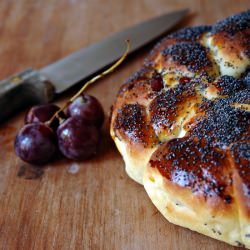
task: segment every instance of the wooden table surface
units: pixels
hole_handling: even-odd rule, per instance
[[[45,167],[39,178],[30,180],[24,177],[29,177],[29,173],[23,177],[18,176],[20,168],[23,164],[15,155],[13,149],[13,141],[16,133],[23,123],[24,112],[0,126],[0,249],[134,249],[237,249],[189,230],[170,224],[157,211],[150,201],[142,187],[129,179],[125,173],[122,159],[111,140],[108,131],[108,114],[116,93],[121,83],[139,68],[151,45],[130,57],[121,67],[112,74],[88,89],[87,92],[95,96],[102,102],[106,115],[106,121],[103,131],[102,143],[98,156],[92,160],[76,163],[72,161],[61,160]],[[250,8],[250,1],[220,0],[215,1],[189,0],[184,1],[174,0],[83,0],[0,0],[0,79],[30,66],[37,68],[44,66],[66,55],[101,39],[112,33],[135,23],[165,12],[188,7],[193,14],[182,23],[182,27],[189,25],[209,24],[237,12]],[[56,102],[62,104],[71,93],[68,93]]]

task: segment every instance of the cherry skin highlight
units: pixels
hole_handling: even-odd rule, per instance
[[[77,160],[84,160],[90,158],[96,154],[99,141],[100,137],[100,133],[96,126],[91,125],[87,124],[85,120],[78,117],[70,117],[58,127],[57,131],[58,143],[59,148],[62,154],[67,158]]]
[[[95,125],[99,128],[101,127],[104,121],[104,112],[102,107],[100,103],[95,97],[88,95],[81,95],[72,102],[68,107],[66,111],[66,115],[73,117],[79,117],[83,118],[86,122],[86,123]]]
[[[42,122],[42,123],[47,121],[51,119],[54,114],[60,109],[59,107],[53,104],[42,104],[44,105],[40,105],[34,106],[30,109],[26,115],[25,120],[26,125],[28,123]]]
[[[42,123],[34,123],[32,124],[28,124],[23,127],[19,132],[16,137],[14,145],[15,151],[17,155],[25,162],[37,165],[42,165],[50,161],[54,155],[56,151],[56,138],[52,129]]]

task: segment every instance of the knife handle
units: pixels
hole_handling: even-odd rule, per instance
[[[8,118],[29,105],[42,103],[46,103],[52,100],[54,96],[54,90],[53,85],[40,75],[39,72],[32,69],[28,69],[19,73],[7,79],[0,82],[0,123],[6,121]]]

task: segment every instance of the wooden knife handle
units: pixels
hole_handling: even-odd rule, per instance
[[[13,115],[22,109],[29,105],[42,103],[46,103],[52,100],[54,96],[54,89],[52,84],[47,81],[36,71],[31,69],[26,70],[0,82],[0,123],[4,122]]]

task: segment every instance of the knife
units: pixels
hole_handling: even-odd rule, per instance
[[[188,10],[185,9],[160,16],[141,23],[112,35],[107,38],[88,47],[80,50],[39,70],[35,70],[31,68],[25,70],[12,76],[7,79],[0,81],[0,122],[6,121],[9,117],[28,105],[42,103],[46,103],[52,101],[55,97],[68,89],[75,84],[88,77],[107,66],[119,58],[124,50],[125,44],[125,40],[129,39],[131,43],[130,53],[136,50],[150,42],[164,33],[175,25],[187,14]]]

